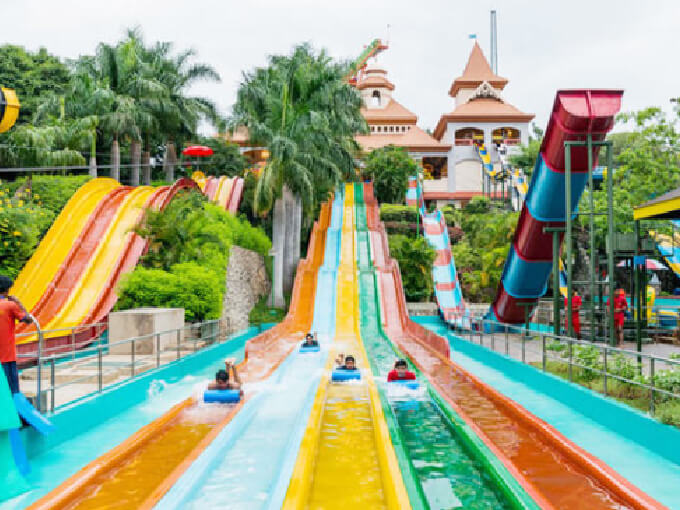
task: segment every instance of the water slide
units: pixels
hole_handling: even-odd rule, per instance
[[[528,187],[526,177],[521,169],[513,169],[507,160],[508,146],[503,143],[498,146],[498,152],[501,163],[500,169],[498,171],[491,162],[489,153],[483,142],[479,141],[475,141],[475,148],[482,163],[483,170],[490,180],[496,180],[505,179],[509,180],[510,187],[512,194],[511,203],[514,210],[520,210],[522,206],[528,191]]]
[[[18,297],[28,310],[32,310],[45,293],[69,254],[71,247],[75,245],[81,233],[88,221],[103,199],[107,195],[115,188],[120,187],[119,183],[112,179],[102,178],[92,180],[80,187],[66,204],[44,237],[33,255],[26,264],[16,279],[10,293]]]
[[[552,268],[552,233],[543,232],[544,227],[565,225],[565,157],[564,142],[572,140],[585,141],[586,135],[591,134],[593,141],[603,141],[614,124],[614,117],[620,108],[622,91],[608,90],[566,90],[557,92],[550,118],[521,213],[496,296],[491,308],[492,315],[501,323],[521,323],[525,321],[525,306],[534,305],[545,292]],[[588,156],[586,147],[574,147],[571,152],[571,203],[573,212],[577,210],[578,203],[587,181],[588,169]],[[597,164],[599,147],[592,147],[593,166]]]
[[[680,236],[676,235],[674,239],[672,236],[656,233],[652,233],[653,237],[655,238],[658,250],[664,258],[671,269],[680,278]],[[673,223],[676,228],[680,227],[680,221],[673,219]]]
[[[236,214],[242,198],[244,185],[244,179],[241,177],[230,177],[222,176],[218,178],[214,177],[206,177],[201,171],[197,171],[192,174],[191,179],[194,180],[203,193],[207,196],[209,200],[216,202],[223,208],[232,214]]]
[[[660,504],[642,492],[601,461],[589,454],[564,436],[553,427],[537,418],[522,407],[460,366],[451,361],[448,341],[414,323],[409,319],[398,266],[389,256],[384,225],[379,219],[379,208],[372,195],[372,190],[368,187],[364,190],[373,259],[377,272],[383,327],[390,341],[413,362],[430,384],[465,425],[471,429],[511,474],[524,490],[542,508],[663,508]]]
[[[323,220],[318,235],[326,237],[323,264],[318,271],[313,319],[311,330],[317,332],[322,350],[316,353],[299,353],[294,351],[266,383],[267,389],[245,405],[235,418],[157,504],[156,509],[213,508],[222,506],[230,508],[280,508],[284,498],[323,368],[327,360],[329,343],[332,339],[335,327],[334,313],[336,289],[335,278],[339,261],[339,248],[342,219],[343,193],[337,191],[332,201],[330,224]],[[327,207],[321,215],[327,216]]]
[[[237,406],[205,406],[190,398],[179,403],[168,412],[143,428],[113,449],[83,468],[29,508],[53,509],[66,508],[72,509],[101,508],[117,505],[127,508],[153,508],[156,504],[173,506],[173,501],[191,502],[195,494],[182,475],[197,476],[196,483],[206,474],[205,467],[220,449],[228,448],[216,441],[217,450],[209,448],[215,440],[227,438],[239,418],[241,434],[257,432],[257,427],[251,429],[243,422],[257,419],[259,424],[266,423],[266,419],[275,420],[275,408],[283,412],[287,409],[279,403],[274,409],[263,404],[272,402],[267,395],[258,394],[258,387],[274,374],[273,384],[295,375],[295,369],[306,370],[303,366],[294,364],[289,355],[312,325],[317,273],[324,256],[325,234],[330,222],[331,204],[322,205],[320,219],[314,224],[306,259],[301,260],[298,266],[289,312],[283,322],[252,339],[246,344],[246,359],[238,368],[247,390],[245,399]],[[260,492],[252,492],[245,495],[241,492],[249,504],[259,501]],[[179,487],[173,493],[167,493],[177,481]],[[304,381],[288,379],[289,383],[308,384]],[[279,442],[286,438],[282,435],[277,435]],[[194,462],[198,463],[193,470],[188,471]],[[265,479],[250,482],[263,484]],[[273,411],[274,415],[267,416],[267,411]],[[251,442],[257,438],[249,435]],[[267,425],[271,429],[271,421]]]
[[[436,250],[437,256],[433,264],[432,275],[437,303],[441,314],[445,321],[459,325],[469,324],[470,312],[464,301],[452,252],[446,222],[443,214],[439,209],[430,214],[425,209],[422,191],[417,178],[410,176],[406,199],[408,205],[415,206],[419,208],[423,226],[423,234],[431,246]]]
[[[140,219],[144,208],[163,208],[180,189],[196,186],[192,181],[183,178],[172,186],[158,188],[121,186],[111,179],[102,178],[90,181],[77,191],[44,237],[34,255],[21,272],[12,290],[25,304],[44,329],[63,329],[104,320],[116,302],[115,286],[122,274],[133,269],[146,247],[146,242],[131,231]],[[48,345],[54,346],[71,341],[69,331],[47,334]],[[34,351],[35,336],[28,336],[21,340],[17,350],[21,353]],[[92,337],[92,331],[77,333],[76,342]],[[20,325],[18,332],[28,332],[33,327]]]
[[[340,257],[338,272],[335,339],[327,365],[329,369],[335,352],[352,353],[362,374],[362,382],[339,384],[330,382],[327,374],[323,375],[315,399],[282,509],[322,508],[411,508],[382,411],[375,383],[370,376],[370,370],[360,331],[359,320],[357,278],[355,267],[354,186],[348,183],[345,188]]]
[[[492,453],[481,444],[474,432],[454,418],[436,393],[429,388],[424,377],[420,376],[421,387],[428,389],[424,393],[396,391],[384,382],[396,359],[404,356],[392,345],[382,328],[377,274],[371,258],[371,237],[380,234],[374,230],[369,231],[362,185],[357,184],[355,193],[357,233],[357,262],[360,288],[361,332],[368,353],[373,374],[377,381],[385,414],[412,506],[425,509],[464,508],[538,508]]]

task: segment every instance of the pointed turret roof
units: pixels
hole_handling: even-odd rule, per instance
[[[493,72],[478,43],[475,41],[466,66],[462,76],[455,79],[450,88],[449,95],[455,97],[459,90],[463,88],[475,88],[485,81],[501,91],[509,81],[506,78],[500,77]]]
[[[357,89],[361,90],[365,88],[373,87],[378,88],[386,88],[390,90],[394,90],[394,85],[387,78],[387,71],[374,64],[374,65],[367,67],[361,80],[357,85]]]

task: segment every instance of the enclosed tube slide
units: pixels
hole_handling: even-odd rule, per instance
[[[545,293],[552,268],[552,234],[544,231],[544,227],[565,226],[565,153],[564,142],[569,141],[584,141],[589,133],[595,142],[604,140],[614,124],[614,118],[621,106],[622,90],[587,90],[558,90],[546,132],[534,170],[530,187],[523,206],[496,296],[491,308],[492,315],[499,321],[506,323],[521,323],[525,321],[525,306],[534,307],[539,297]],[[571,211],[575,211],[587,181],[588,171],[587,147],[573,147],[571,151]],[[592,151],[592,164],[596,166],[599,147],[593,146]]]

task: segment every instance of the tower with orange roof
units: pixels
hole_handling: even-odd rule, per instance
[[[448,165],[449,169],[446,182],[436,185],[425,182],[425,198],[447,200],[465,201],[474,196],[482,193],[482,174],[481,163],[475,148],[474,143],[484,143],[491,156],[491,162],[499,165],[498,146],[505,143],[510,152],[519,145],[528,143],[528,134],[529,124],[535,115],[522,112],[503,98],[501,93],[508,83],[508,79],[497,75],[493,72],[478,43],[475,42],[462,75],[454,80],[448,93],[454,100],[454,110],[442,115],[433,133],[434,138],[440,142],[451,146],[448,156]],[[441,188],[446,188],[446,193],[440,193]]]

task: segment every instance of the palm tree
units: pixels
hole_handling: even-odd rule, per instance
[[[96,117],[96,131],[100,139],[111,140],[112,175],[117,178],[120,158],[120,140],[128,141],[133,159],[132,182],[139,182],[139,158],[145,162],[145,184],[151,179],[148,164],[151,151],[164,143],[196,137],[199,122],[203,119],[214,121],[219,118],[214,105],[205,98],[188,96],[187,88],[198,80],[220,80],[214,69],[204,64],[192,64],[191,59],[196,55],[191,49],[173,57],[171,43],[159,43],[146,47],[140,29],[129,29],[124,39],[114,45],[100,43],[94,56],[81,57],[72,66],[72,79],[66,95],[65,110],[67,118]],[[56,115],[59,110],[61,98],[53,95],[40,109],[38,116]],[[145,152],[140,155],[142,143]]]
[[[293,274],[299,255],[301,213],[307,222],[312,220],[319,204],[338,183],[352,175],[354,171],[354,156],[358,148],[353,138],[355,134],[366,130],[365,122],[360,114],[361,101],[358,93],[343,80],[345,67],[333,62],[323,51],[317,54],[307,44],[296,47],[290,56],[275,56],[270,58],[269,66],[244,74],[244,79],[239,88],[230,124],[232,128],[242,124],[247,127],[253,145],[266,146],[270,155],[259,179],[254,198],[254,212],[263,216],[274,209],[274,221],[273,244],[283,276],[276,281],[277,287],[282,283],[282,291],[288,291],[292,288]],[[281,289],[277,289],[275,300],[282,301]]]

